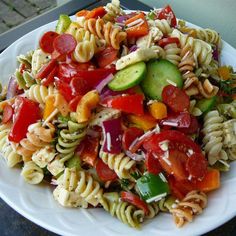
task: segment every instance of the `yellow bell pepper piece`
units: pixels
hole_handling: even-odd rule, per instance
[[[55,109],[56,109],[54,105],[55,100],[54,96],[48,96],[46,99],[45,107],[44,110],[43,115],[43,119],[46,120]]]
[[[222,66],[218,68],[218,73],[220,77],[224,80],[228,80],[230,77],[230,71],[228,67],[226,66]]]
[[[149,115],[144,115],[140,116],[134,115],[128,115],[127,118],[130,123],[135,126],[145,131],[149,130],[155,127],[157,123],[157,122],[154,118]]]
[[[91,115],[91,110],[95,108],[99,102],[100,98],[98,93],[96,90],[92,90],[87,93],[82,97],[77,106],[76,112],[77,114],[77,121],[80,123],[86,122],[90,119]]]
[[[167,117],[167,108],[165,104],[161,102],[156,101],[152,103],[151,103],[148,107],[150,114],[156,119],[162,119]]]

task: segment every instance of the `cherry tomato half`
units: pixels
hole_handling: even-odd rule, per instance
[[[167,105],[175,112],[183,112],[188,110],[190,105],[190,101],[189,97],[184,91],[179,88],[172,85],[168,85],[163,89],[162,94],[162,98],[163,102]]]

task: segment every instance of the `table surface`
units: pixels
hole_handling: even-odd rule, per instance
[[[11,208],[4,202],[0,199],[0,223],[1,221],[0,234],[2,236],[26,236],[30,235],[41,236],[54,236],[57,235],[53,233],[48,231],[37,225],[28,220],[19,214]],[[204,235],[207,236],[218,236],[222,235],[227,236],[236,235],[236,217],[234,217],[234,218],[225,224],[218,228]],[[126,7],[127,8],[129,8],[132,3],[133,6],[134,3],[130,1],[128,2],[122,1]],[[147,1],[142,1],[147,3],[149,2]],[[102,5],[102,2],[98,3]],[[145,7],[144,5],[143,8]]]

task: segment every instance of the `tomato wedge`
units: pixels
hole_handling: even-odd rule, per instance
[[[76,153],[77,153],[81,160],[90,165],[94,167],[96,167],[95,166],[98,156],[99,139],[95,137],[86,136],[80,143],[79,145],[76,149]]]
[[[43,79],[47,77],[50,73],[56,66],[57,65],[57,61],[54,59],[52,59],[52,60],[47,63],[47,64],[42,67],[36,75],[36,79]]]
[[[69,104],[69,108],[72,112],[76,112],[77,106],[82,97],[82,96],[79,95],[77,96],[70,101]]]
[[[101,18],[107,13],[104,7],[100,6],[101,7],[94,8],[93,10],[86,12],[88,13],[84,15],[86,19],[95,18],[99,18],[99,17]]]
[[[121,197],[122,201],[128,202],[140,209],[144,211],[144,212],[146,216],[149,212],[148,206],[146,202],[141,199],[140,198],[139,196],[129,192],[123,191],[121,193]]]
[[[190,101],[189,97],[184,91],[179,88],[172,85],[169,85],[165,87],[162,92],[162,98],[163,102],[167,105],[175,112],[183,112],[188,110],[190,105]]]
[[[63,96],[66,100],[68,103],[72,100],[73,100],[75,96],[72,94],[72,90],[69,84],[59,79],[55,79],[55,85],[60,94],[63,95]]]
[[[47,86],[48,86],[54,82],[54,78],[57,74],[58,70],[58,65],[56,65],[47,76],[47,77],[42,80],[42,85]]]
[[[42,50],[47,53],[52,53],[54,50],[53,44],[55,39],[59,34],[53,31],[49,31],[45,33],[44,33],[42,37],[40,38],[39,45]]]
[[[121,111],[138,115],[142,115],[144,114],[143,105],[143,95],[137,94],[132,95],[118,96],[107,99],[104,104],[105,106],[121,110]]]
[[[84,78],[75,77],[71,80],[70,85],[72,91],[72,95],[76,96],[79,95],[85,95],[89,90],[90,92],[91,88],[88,83],[87,80],[83,79]]]
[[[28,126],[34,123],[41,118],[40,109],[38,104],[26,98],[22,97],[17,97],[15,103],[15,117],[8,137],[10,141],[18,143],[24,138],[26,137],[27,129],[28,131]]]
[[[61,55],[65,55],[70,53],[73,52],[77,44],[77,43],[73,36],[69,34],[62,34],[60,35],[54,39],[53,46],[56,51]]]
[[[186,196],[186,194],[193,190],[196,190],[196,187],[194,182],[191,182],[187,180],[183,180],[181,181],[176,179],[173,175],[169,175],[167,179],[168,179],[168,181],[172,194],[176,197],[181,200],[182,199]]]
[[[170,44],[174,44],[174,43],[178,45],[180,44],[180,42],[178,38],[174,37],[167,37],[169,38],[164,38],[158,41],[159,46],[163,48],[167,45]]]
[[[175,177],[179,179],[186,179],[190,177],[194,179],[202,179],[205,175],[207,171],[207,163],[201,151],[200,146],[195,143],[188,137],[184,134],[178,131],[174,130],[165,130],[158,134],[155,134],[145,140],[143,144],[144,149],[148,151],[152,151],[157,157],[162,167],[166,172],[171,174],[173,172],[175,173]],[[160,143],[164,141],[168,141],[168,146],[169,154],[162,150],[160,144]],[[168,166],[168,160],[172,164]],[[174,160],[178,158],[178,161]],[[163,155],[167,155],[166,157]]]
[[[169,21],[171,26],[172,27],[176,27],[177,23],[176,17],[172,9],[168,4],[167,6],[162,9],[159,13],[157,17],[157,19],[165,19]]]
[[[108,181],[113,181],[118,178],[116,173],[107,166],[109,165],[107,165],[100,159],[98,159],[96,166],[96,170],[98,175],[101,180],[105,182]]]
[[[2,123],[5,124],[9,122],[12,118],[14,113],[14,111],[11,105],[8,104],[4,107],[3,112]]]
[[[149,152],[147,152],[145,160],[145,165],[148,172],[154,174],[154,175],[158,175],[162,170],[162,168],[159,161],[156,157],[154,157],[151,151]]]
[[[99,67],[103,68],[107,66],[108,65],[109,65],[114,61],[118,59],[117,57],[118,53],[118,50],[117,50],[112,47],[108,47],[106,48],[97,54],[96,57]]]
[[[124,132],[122,139],[122,145],[124,150],[129,150],[130,145],[132,144],[135,139],[143,135],[144,131],[136,127],[129,127],[131,128],[127,128]]]

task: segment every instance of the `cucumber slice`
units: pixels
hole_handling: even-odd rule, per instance
[[[123,69],[116,73],[113,79],[108,85],[109,88],[114,91],[121,91],[132,87],[138,84],[143,80],[146,75],[146,64],[143,62],[138,62],[138,63],[131,65],[130,66]]]
[[[71,20],[69,16],[67,15],[62,15],[64,14],[60,15],[59,19],[56,26],[56,32],[60,34],[65,32],[69,26],[71,22]]]
[[[208,99],[202,99],[197,102],[196,107],[200,109],[203,113],[210,111],[215,105],[216,101],[216,96],[212,97]]]
[[[164,87],[170,84],[173,84],[180,88],[182,88],[183,84],[183,81],[182,76],[177,66],[173,64],[167,60],[162,59],[162,60],[149,61],[147,65],[147,74],[146,78],[142,81],[141,85],[144,92],[149,98],[154,99],[162,100],[162,91]]]

